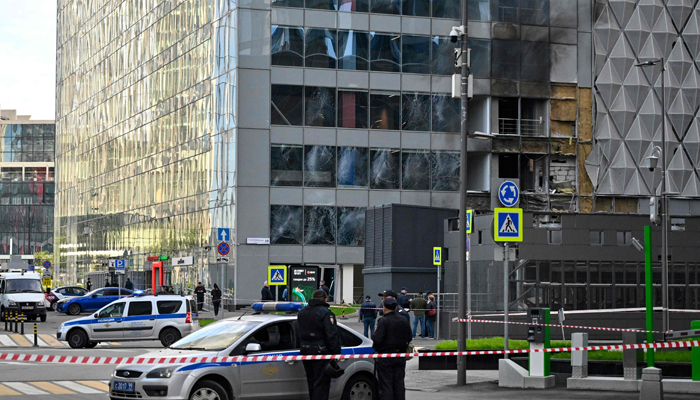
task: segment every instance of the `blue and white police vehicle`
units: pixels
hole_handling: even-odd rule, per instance
[[[117,366],[109,383],[111,400],[156,398],[165,400],[174,399],[200,400],[279,399],[309,399],[305,370],[301,361],[271,362],[258,361],[254,362],[212,362],[189,364],[124,364]],[[209,325],[175,343],[168,349],[149,353],[139,357],[203,357],[299,355],[300,347],[296,313],[303,307],[297,303],[256,303],[252,309],[261,311],[286,311],[288,314],[255,314],[229,318]],[[378,398],[373,359],[350,359],[339,361],[339,366],[344,369],[343,375],[332,380],[330,399],[341,400],[372,400]],[[338,324],[343,354],[373,354],[372,342],[342,324]]]
[[[126,341],[159,340],[163,346],[167,347],[200,328],[193,316],[197,311],[194,299],[188,296],[170,295],[140,295],[142,292],[134,292],[138,295],[121,298],[105,306],[89,316],[65,322],[61,324],[57,332],[57,340],[66,341],[73,348],[92,348],[102,341]]]

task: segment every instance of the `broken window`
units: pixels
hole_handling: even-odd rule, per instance
[[[304,90],[303,86],[283,85],[272,85],[271,92],[271,124],[276,125],[291,125],[298,126],[303,124],[303,102]]]
[[[498,133],[505,135],[517,135],[519,131],[518,119],[519,119],[519,98],[498,98],[497,105],[498,125]]]
[[[335,146],[308,145],[304,147],[305,158],[304,156],[304,186],[309,187],[335,187],[336,183],[336,179],[335,175],[336,171],[336,161]]]
[[[302,225],[303,221],[302,206],[278,205],[272,205],[270,217],[270,238],[271,244],[301,244],[303,235]]]
[[[432,154],[431,166],[432,174],[432,190],[439,191],[458,191],[460,184],[460,153],[453,151],[433,151]]]
[[[293,66],[302,67],[304,58],[304,29],[301,27],[293,27],[273,25],[271,29],[271,59],[272,65]]]
[[[487,96],[476,96],[471,100],[469,101],[468,116],[467,123],[468,121],[468,130],[471,134],[477,132],[486,134],[490,132],[489,127],[490,112],[489,111],[491,99]]]
[[[400,72],[401,62],[401,38],[400,34],[387,34],[370,32],[370,59],[371,57],[370,69],[373,71]]]
[[[337,55],[336,48],[336,31],[327,29],[306,29],[306,35],[305,46],[306,67],[321,68],[336,68]]]
[[[370,166],[370,189],[398,189],[400,181],[400,150],[396,149],[370,149],[370,156],[371,161]]]
[[[550,158],[549,173],[549,187],[553,194],[564,194],[571,195],[575,194],[576,172],[576,161],[575,157],[552,157]]]
[[[369,92],[342,90],[338,90],[338,126],[345,128],[368,128]]]
[[[401,14],[401,0],[372,0],[370,12],[373,13],[397,14]]]
[[[498,154],[498,164],[499,168],[498,177],[508,179],[518,179],[518,154]]]
[[[304,244],[319,245],[334,245],[336,234],[336,216],[335,207],[321,206],[304,206]]]
[[[430,152],[427,150],[402,150],[402,188],[406,190],[430,190]]]
[[[531,154],[522,154],[520,172],[521,170],[520,183],[523,192],[527,192],[546,193],[547,187],[547,162],[547,157],[543,155]]]
[[[430,131],[431,127],[430,121],[431,99],[430,94],[417,93],[411,92],[402,92],[402,129],[405,130],[426,131]]]
[[[401,97],[399,92],[395,92],[373,91],[370,95],[370,126],[372,129],[395,130],[400,130],[400,111],[401,107],[400,102]]]
[[[490,191],[491,172],[490,174],[491,157],[491,153],[487,152],[469,152],[467,162],[467,191]]]
[[[430,54],[430,46],[431,44],[430,37],[426,36],[403,35],[401,40],[402,42],[402,71],[405,73],[419,73],[426,74],[430,73],[430,58],[426,56]]]
[[[436,75],[451,75],[455,73],[455,68],[454,63],[455,57],[454,48],[461,48],[461,39],[456,43],[451,42],[450,37],[444,36],[434,36],[432,39],[432,49],[431,72]]]
[[[310,126],[335,127],[336,99],[336,88],[305,86],[305,125]]]
[[[520,79],[520,65],[522,42],[511,40],[492,40],[492,77],[498,79],[511,79],[516,80]]]
[[[340,5],[338,10],[343,11],[367,12],[369,8],[369,0],[339,0]]]
[[[369,168],[368,149],[357,147],[338,147],[337,152],[337,156],[338,160],[337,165],[337,178],[339,187],[368,187],[368,172]]]
[[[363,246],[365,241],[365,208],[361,207],[337,207],[337,244],[340,246]]]
[[[432,99],[432,121],[433,131],[438,132],[460,132],[461,120],[460,116],[461,102],[459,98],[453,99],[450,95],[444,94],[433,94]]]
[[[303,172],[302,168],[303,152],[302,146],[286,145],[271,145],[271,172],[270,177],[271,179],[270,186],[302,186],[303,180]]]
[[[547,113],[548,105],[547,100],[522,98],[520,101],[520,134],[523,136],[546,136],[547,132],[546,126],[546,122],[548,118]]]
[[[550,47],[549,43],[537,42],[533,42],[521,41],[522,50],[521,70],[520,72],[522,80],[545,82],[549,81],[550,77]]]
[[[338,31],[338,43],[339,55],[338,66],[341,69],[356,70],[367,70],[369,65],[369,32],[347,31]]]

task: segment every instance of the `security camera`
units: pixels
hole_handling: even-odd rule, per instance
[[[644,246],[638,239],[634,238],[632,238],[632,243],[637,250],[641,252],[644,251]]]
[[[450,32],[450,41],[453,43],[457,43],[457,42],[462,36],[466,35],[466,28],[463,26],[453,26],[451,31]]]

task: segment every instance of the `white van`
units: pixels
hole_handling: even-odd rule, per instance
[[[33,272],[7,272],[5,273],[0,273],[0,321],[4,321],[9,312],[26,315],[28,320],[32,321],[40,318],[41,322],[45,322],[47,317],[45,303],[45,298],[42,286],[41,275]]]

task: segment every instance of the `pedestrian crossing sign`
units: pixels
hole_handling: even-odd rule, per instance
[[[473,212],[473,211],[474,210],[466,210],[467,216],[466,220],[467,232],[465,233],[469,234],[472,233]]]
[[[523,210],[519,208],[495,208],[494,225],[494,240],[497,242],[523,242],[523,237],[522,227],[523,221]]]
[[[268,266],[268,284],[272,286],[275,285],[287,285],[287,266]]]
[[[440,247],[434,247],[433,250],[433,264],[437,266],[438,266],[442,264],[441,259],[441,252],[442,248]]]

